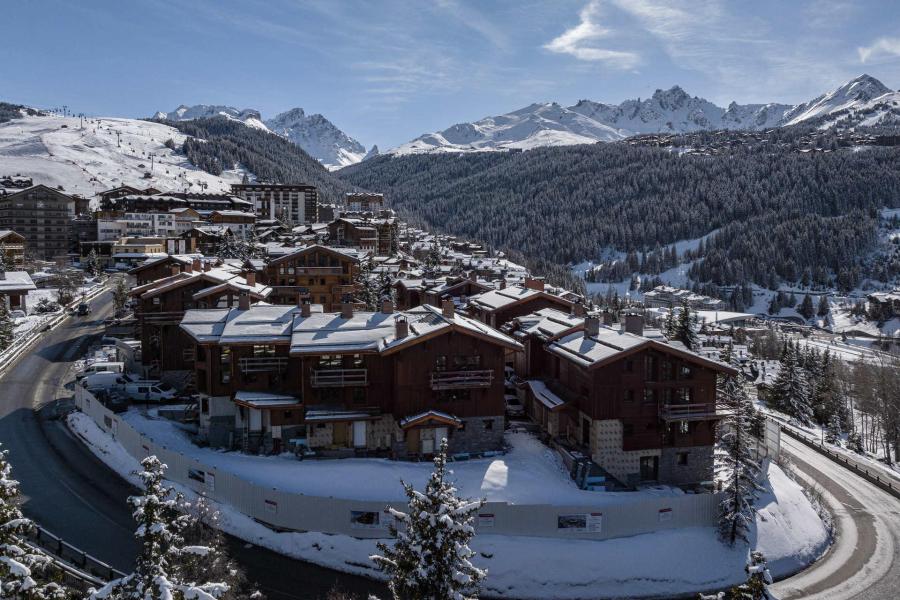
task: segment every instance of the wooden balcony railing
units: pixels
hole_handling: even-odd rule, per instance
[[[493,380],[493,371],[489,370],[469,370],[467,371],[433,371],[431,377],[431,387],[435,390],[490,387]]]
[[[285,369],[288,361],[288,357],[276,357],[244,357],[239,359],[239,368],[242,373],[281,372]]]
[[[687,403],[685,404],[661,404],[659,410],[659,415],[661,419],[668,422],[673,421],[696,421],[715,420],[726,416],[727,411],[717,408],[714,403]]]
[[[185,312],[183,311],[169,311],[153,312],[141,311],[136,314],[139,320],[146,322],[180,322],[184,316]]]
[[[313,370],[312,374],[311,385],[314,387],[341,387],[364,386],[368,385],[367,368],[357,368],[355,369],[319,369]]]

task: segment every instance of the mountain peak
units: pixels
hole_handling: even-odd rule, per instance
[[[309,116],[301,107],[295,107],[279,114],[265,121],[265,125],[273,132],[286,138],[302,148],[328,168],[335,169],[361,161],[366,155],[366,148],[356,140],[348,136],[322,115],[317,113]]]

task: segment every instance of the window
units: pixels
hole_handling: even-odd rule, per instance
[[[691,379],[693,376],[693,369],[688,365],[682,364],[680,370],[680,379]]]
[[[688,387],[684,387],[679,389],[679,400],[683,403],[691,403],[693,399],[693,389]]]
[[[634,370],[634,361],[631,359],[627,359],[624,363],[624,371],[628,373],[632,373]]]
[[[626,389],[624,395],[624,399],[623,397],[624,402],[632,403],[635,399],[635,391],[632,389]]]
[[[458,370],[471,370],[478,369],[481,365],[481,356],[477,355],[472,355],[470,356],[454,356],[454,367]]]
[[[687,421],[680,421],[679,424],[679,433],[682,434],[689,434],[690,432],[690,423]]]
[[[366,400],[366,390],[363,388],[353,388],[352,393],[352,400],[353,404],[360,405],[365,404]]]
[[[440,390],[438,393],[438,402],[456,402],[467,401],[471,399],[471,390],[465,389],[458,389],[454,390]]]
[[[446,355],[436,356],[435,363],[435,371],[443,371],[447,369],[448,360]]]
[[[623,437],[629,437],[633,436],[634,432],[634,428],[633,424],[627,423],[623,425]]]
[[[356,354],[357,355],[352,355],[351,360],[351,364],[352,368],[364,368],[365,364],[362,355]]]
[[[342,366],[342,360],[341,356],[337,355],[323,355],[319,357],[317,368],[322,369],[340,369]]]
[[[657,362],[656,357],[648,354],[645,358],[645,378],[650,381],[655,381],[656,379]]]
[[[663,360],[661,363],[661,380],[666,381],[673,379],[674,375],[674,371],[673,364],[668,360]]]
[[[225,346],[220,349],[220,381],[223,385],[229,383],[231,378],[231,352],[230,347]]]
[[[656,403],[656,390],[645,388],[643,394],[643,402],[648,403]]]
[[[678,452],[676,455],[676,465],[681,466],[688,466],[688,457],[689,456],[687,452]]]
[[[271,357],[275,356],[275,345],[253,345],[253,351],[252,353],[253,357]]]
[[[292,418],[292,411],[290,410],[286,410],[284,411],[283,412],[283,418],[288,419]]]
[[[483,426],[485,431],[489,431],[493,430],[494,421],[491,419],[487,419],[483,420]]]

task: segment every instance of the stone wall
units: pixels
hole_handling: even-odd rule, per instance
[[[502,450],[505,421],[503,415],[494,417],[475,417],[462,419],[465,424],[464,429],[454,431],[450,437],[448,450],[452,454]]]
[[[714,446],[698,446],[699,447],[664,448],[660,459],[659,474],[661,481],[674,484],[687,484],[711,481],[714,475]],[[679,454],[686,460],[686,464],[678,464]]]
[[[652,449],[633,451],[623,451],[623,426],[620,420],[614,419],[612,420],[597,420],[592,422],[592,459],[621,482],[632,485],[639,481],[640,471],[640,458],[646,456],[661,456],[661,449]],[[662,470],[660,466],[660,476],[662,476]]]

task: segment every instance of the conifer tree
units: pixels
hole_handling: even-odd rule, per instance
[[[720,505],[719,532],[721,539],[732,546],[739,539],[746,541],[755,513],[754,504],[757,493],[761,488],[757,481],[759,466],[751,451],[752,432],[756,412],[741,380],[735,375],[730,374],[720,376],[717,387],[719,402],[725,409],[725,417],[718,427],[720,456],[717,471],[724,481],[723,491],[725,495]],[[737,368],[729,347],[723,354],[722,360]]]
[[[809,294],[806,294],[803,299],[798,309],[799,314],[800,314],[807,320],[811,319],[815,314],[813,305],[812,300]]]
[[[694,330],[694,325],[689,305],[685,302],[682,306],[682,309],[678,316],[676,321],[674,334],[670,339],[683,343],[686,348],[690,350],[696,349],[699,345],[697,334]]]
[[[825,318],[829,313],[829,304],[827,296],[824,294],[822,294],[819,299],[817,311],[817,316]]]
[[[423,261],[422,270],[424,279],[433,279],[437,277],[439,273],[439,267],[441,259],[440,250],[436,234],[428,253]]]
[[[15,338],[14,331],[14,323],[8,305],[8,298],[0,296],[0,352],[11,346]]]
[[[11,467],[7,457],[8,451],[0,451],[0,598],[7,599],[38,600],[62,600],[70,594],[64,587],[52,580],[59,579],[59,572],[49,557],[25,543],[24,538],[34,526],[32,522],[23,516],[18,506],[19,498],[18,482],[12,478]]]
[[[772,397],[776,408],[795,418],[802,424],[807,425],[811,424],[813,412],[810,404],[807,383],[802,370],[798,363],[797,354],[792,344],[787,344],[781,358],[781,365],[778,375],[773,383]]]
[[[418,492],[409,484],[404,483],[409,508],[407,512],[389,509],[399,525],[392,524],[389,531],[397,539],[393,545],[378,543],[379,554],[371,557],[379,569],[390,576],[389,588],[395,600],[466,600],[476,598],[480,584],[487,572],[476,567],[469,560],[476,554],[468,546],[475,533],[472,523],[475,514],[485,500],[463,500],[458,497],[455,489],[447,479],[446,461],[447,443],[445,438],[434,461],[434,469],[424,492]]]
[[[92,249],[84,261],[83,270],[92,277],[96,276],[101,272],[99,258],[94,249]]]
[[[116,282],[116,284],[112,292],[114,306],[116,313],[120,313],[124,308],[128,300],[128,294],[129,292],[127,284],[124,277],[120,277]]]

